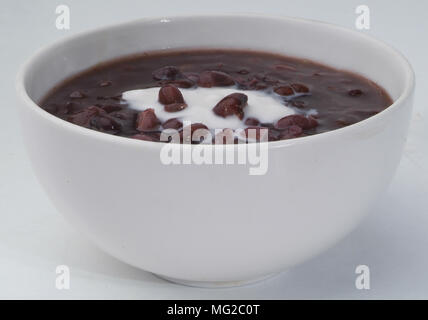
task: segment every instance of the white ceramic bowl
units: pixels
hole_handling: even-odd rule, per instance
[[[216,15],[145,19],[81,34],[65,39],[39,51],[25,64],[17,78],[17,84],[25,141],[37,176],[56,208],[73,224],[105,251],[129,264],[165,277],[192,284],[236,284],[280,271],[314,256],[334,244],[356,226],[388,184],[399,162],[406,136],[411,112],[414,78],[411,66],[401,54],[383,43],[361,33],[314,21],[253,15]],[[266,176],[248,176],[248,165],[185,165],[165,166],[160,162],[159,153],[163,144],[129,139],[96,132],[66,122],[42,110],[37,103],[48,90],[65,78],[102,61],[139,52],[161,49],[202,47],[259,49],[309,59],[362,74],[384,87],[394,100],[394,104],[381,113],[351,126],[317,135],[269,143],[269,167]]]

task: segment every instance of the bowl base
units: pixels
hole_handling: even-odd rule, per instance
[[[255,278],[246,280],[232,281],[192,281],[174,278],[161,275],[157,274],[153,274],[157,277],[170,282],[186,286],[204,288],[226,288],[243,286],[252,284],[260,282],[266,280],[279,274],[278,272],[270,274]]]

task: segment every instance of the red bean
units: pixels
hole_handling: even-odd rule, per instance
[[[108,115],[100,114],[102,115],[93,116],[90,121],[90,126],[93,128],[103,132],[114,133],[116,133],[121,130],[121,125],[113,118]]]
[[[102,87],[107,87],[112,85],[112,82],[110,81],[101,81],[103,82],[99,83],[99,86]]]
[[[284,140],[284,139],[288,139],[300,136],[301,135],[303,131],[301,127],[296,125],[292,125],[288,127],[280,133],[279,139]]]
[[[99,107],[101,108],[108,113],[114,112],[122,110],[122,106],[118,105],[103,105]]]
[[[229,95],[224,98],[219,102],[217,104],[213,109],[215,114],[224,118],[232,115],[236,115],[241,121],[244,117],[244,113],[243,108],[247,105],[248,97],[244,94],[238,93],[234,93]]]
[[[245,75],[249,73],[250,72],[246,69],[242,69],[240,70],[236,73],[243,75]]]
[[[176,118],[173,118],[166,121],[162,124],[162,127],[165,129],[173,129],[178,130],[182,128],[183,126],[182,122],[180,121]]]
[[[261,123],[260,122],[258,119],[250,117],[245,120],[245,125],[250,126],[257,126]]]
[[[185,75],[186,79],[191,81],[195,83],[197,83],[199,80],[199,75],[198,73],[190,72],[186,72],[185,74],[184,72],[184,77]]]
[[[190,125],[190,135],[188,135],[188,132],[189,128],[187,127],[183,128],[183,129],[180,133],[181,142],[184,143],[194,143],[203,142],[201,141],[194,141],[193,139],[193,135],[196,130],[207,130],[205,131],[209,132],[209,130],[207,126],[201,123],[195,123]]]
[[[296,93],[307,93],[309,92],[309,88],[306,86],[302,84],[296,83],[292,84],[291,85],[291,86]]]
[[[181,72],[177,67],[173,66],[166,66],[153,71],[152,75],[155,80],[174,80],[182,78],[183,76]]]
[[[348,96],[349,95],[353,97],[359,96],[363,94],[363,92],[359,89],[353,89],[355,90],[351,90],[348,92]]]
[[[219,87],[230,86],[235,84],[235,82],[231,76],[223,72],[217,71],[206,71],[201,73],[198,81],[198,85],[202,87]]]
[[[85,97],[85,95],[80,91],[75,91],[71,93],[70,93],[69,97],[73,99],[80,99]]]
[[[165,105],[165,111],[170,112],[175,112],[180,111],[186,108],[187,104],[184,103],[184,99],[179,89],[172,85],[168,85],[163,87],[159,90],[159,96],[158,98],[159,102]]]
[[[75,124],[87,127],[89,126],[89,124],[90,120],[93,116],[101,114],[106,112],[96,106],[90,106],[86,108],[77,113],[67,117],[67,121],[71,122]]]
[[[289,96],[294,94],[294,93],[293,89],[289,86],[282,86],[275,88],[273,91],[279,95],[284,96]]]
[[[172,85],[167,85],[162,87],[159,91],[158,98],[159,102],[165,105],[175,103],[184,103],[184,99],[179,89],[176,87]]]
[[[149,108],[139,113],[137,119],[137,125],[136,129],[139,131],[152,131],[156,129],[160,123],[158,119],[155,114],[154,109]]]
[[[316,119],[310,116],[306,117],[305,116],[296,114],[297,115],[291,115],[284,117],[279,120],[274,124],[274,128],[279,130],[283,130],[293,125],[297,125],[303,129],[310,129],[315,127],[319,124],[318,123]]]

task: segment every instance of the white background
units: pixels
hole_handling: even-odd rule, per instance
[[[196,1],[184,0],[122,0],[118,1],[86,0],[51,1],[45,0],[0,0],[0,19],[0,201],[0,298],[100,298],[179,299],[218,298],[263,299],[316,298],[320,299],[339,298],[365,299],[406,298],[428,298],[428,228],[427,111],[425,102],[428,91],[428,48],[426,41],[428,29],[428,1],[391,1],[383,0],[350,1],[266,0],[261,1],[237,0]],[[161,280],[150,274],[126,265],[100,251],[75,230],[66,224],[61,216],[52,206],[41,189],[33,174],[22,143],[16,111],[17,100],[14,87],[14,79],[18,66],[38,48],[64,36],[96,27],[143,17],[195,13],[250,12],[310,18],[354,28],[355,6],[366,3],[371,8],[371,30],[364,31],[394,46],[408,57],[416,72],[417,82],[415,105],[407,146],[399,168],[387,193],[383,195],[369,217],[351,234],[339,244],[321,255],[270,280],[250,286],[228,289],[202,289],[178,286]],[[71,31],[60,31],[55,28],[55,7],[63,3],[69,5],[71,10]],[[60,264],[67,264],[71,270],[71,290],[55,290],[55,267]],[[371,273],[371,290],[355,289],[355,267],[360,264],[369,265]]]

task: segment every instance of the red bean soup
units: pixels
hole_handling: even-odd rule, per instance
[[[97,65],[64,81],[49,92],[40,104],[44,110],[71,123],[104,133],[148,141],[169,142],[161,138],[161,132],[166,129],[175,130],[179,135],[179,142],[199,143],[203,141],[219,143],[215,138],[220,132],[228,134],[232,139],[221,139],[221,143],[238,143],[240,135],[253,128],[256,133],[255,140],[261,140],[259,132],[266,134],[266,140],[275,141],[317,134],[354,124],[380,112],[392,104],[392,100],[384,89],[368,79],[353,73],[336,69],[311,61],[269,53],[243,50],[205,50],[190,50],[151,52],[115,60]],[[209,138],[186,139],[182,132],[192,133],[200,128],[210,133]],[[131,95],[135,100],[126,98]]]

